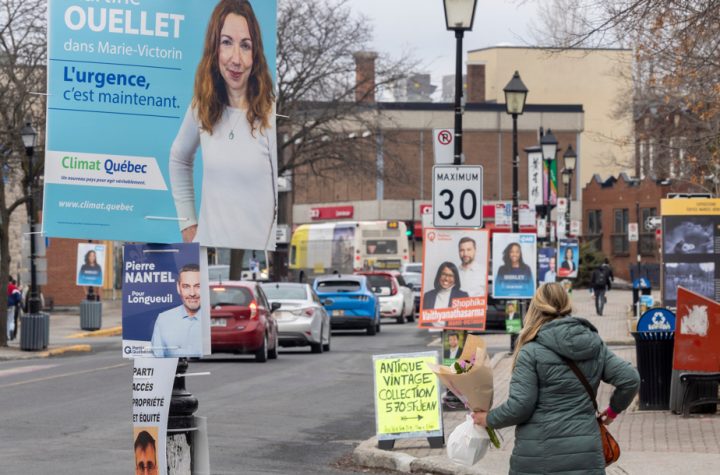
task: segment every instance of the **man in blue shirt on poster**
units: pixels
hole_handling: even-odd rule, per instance
[[[181,268],[178,275],[177,289],[183,304],[165,311],[159,314],[156,320],[152,337],[152,350],[155,357],[167,357],[202,356],[201,320],[200,277],[200,270],[198,264],[187,264]]]

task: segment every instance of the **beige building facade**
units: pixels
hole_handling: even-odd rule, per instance
[[[631,91],[632,51],[625,49],[582,49],[562,50],[534,47],[493,47],[468,51],[468,69],[479,66],[484,67],[484,99],[489,102],[505,103],[503,89],[517,69],[528,91],[527,104],[582,104],[584,115],[584,123],[577,142],[578,163],[577,168],[577,182],[581,187],[589,182],[595,174],[606,177],[624,172],[632,173],[634,169],[634,123],[629,107],[625,108],[628,112],[618,113],[622,108],[621,101],[632,101]],[[522,128],[531,126],[528,122],[523,121]],[[561,142],[559,146],[565,149],[567,144]]]

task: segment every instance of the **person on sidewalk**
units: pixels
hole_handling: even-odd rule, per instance
[[[594,269],[591,275],[591,286],[595,299],[595,306],[597,315],[602,316],[606,299],[605,292],[611,289],[612,282],[614,278],[612,270],[606,257],[603,264]]]
[[[7,289],[8,297],[7,326],[6,324],[7,332],[7,340],[12,340],[16,337],[18,313],[20,309],[20,304],[22,300],[22,296],[21,292],[17,286],[15,281],[10,275]]]
[[[592,324],[584,319],[571,316],[571,303],[569,297],[560,284],[548,283],[541,286],[530,303],[515,351],[508,398],[504,403],[488,412],[482,411],[473,412],[472,416],[476,424],[495,429],[516,425],[516,439],[510,461],[510,474],[605,474],[605,462],[593,404],[585,388],[562,358],[574,361],[596,392],[601,380],[615,386],[608,408],[601,413],[603,424],[610,424],[618,414],[628,407],[638,390],[640,382],[639,374],[630,364],[609,350]]]

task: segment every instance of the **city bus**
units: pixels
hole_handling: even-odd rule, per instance
[[[341,222],[309,224],[300,225],[292,234],[289,260],[290,278],[296,281],[308,281],[318,275],[335,273],[348,274],[362,270],[398,270],[409,261],[409,250],[406,224],[402,221],[345,221]]]

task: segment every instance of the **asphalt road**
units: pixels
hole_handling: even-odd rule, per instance
[[[316,355],[303,348],[281,349],[280,359],[263,364],[255,363],[251,356],[215,355],[208,360],[191,362],[189,372],[209,371],[212,375],[187,377],[187,388],[198,398],[200,407],[197,414],[208,418],[211,470],[213,474],[355,474],[354,468],[341,463],[359,442],[375,433],[371,355],[423,351],[440,348],[427,346],[435,337],[411,324],[400,325],[387,321],[378,335],[371,337],[359,332],[333,332],[332,352]],[[131,362],[121,358],[119,339],[117,344],[93,354],[26,361],[0,362],[0,473],[55,474],[133,474],[131,407]],[[508,337],[491,336],[488,342],[491,351],[506,350]]]

